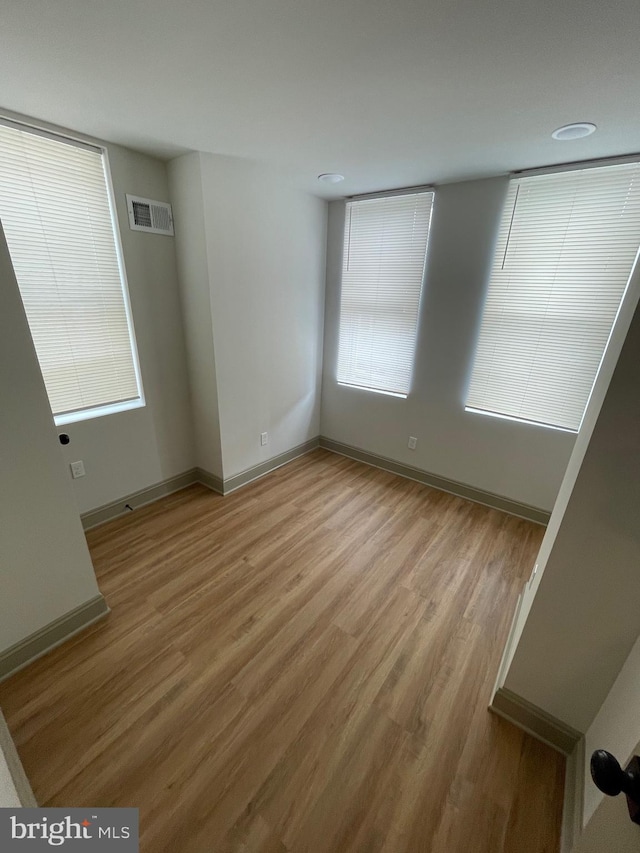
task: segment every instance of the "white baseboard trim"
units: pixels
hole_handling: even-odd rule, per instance
[[[83,529],[87,530],[124,515],[130,511],[127,506],[137,509],[196,483],[200,483],[218,494],[226,495],[260,478],[293,460],[319,447],[426,485],[543,525],[548,523],[550,513],[543,510],[451,480],[416,469],[377,455],[319,436],[233,476],[224,479],[202,468],[197,467],[138,491],[122,497],[115,501],[82,514]]]
[[[107,616],[110,610],[103,596],[99,594],[11,647],[0,653],[0,682],[6,679],[101,619]]]
[[[81,519],[84,529],[86,530],[126,514],[130,511],[126,507],[127,503],[134,509],[139,508],[200,481],[199,473],[200,469],[193,468],[179,475],[169,478],[151,486],[123,497],[115,501],[82,514]]]
[[[115,501],[82,514],[81,519],[85,531],[129,513],[128,505],[135,510],[147,505],[196,483],[200,483],[218,494],[226,495],[313,450],[319,446],[319,438],[317,437],[229,478],[224,479],[200,467],[196,467],[179,475],[165,480],[146,488],[122,497]]]
[[[582,737],[582,734],[510,690],[500,687],[495,693],[489,707],[492,711],[563,754],[567,756],[571,755]]]
[[[19,799],[22,808],[38,807],[38,805],[20,759],[16,748],[5,720],[0,711],[0,751],[4,756],[9,773]]]
[[[578,842],[582,833],[585,774],[585,738],[581,737],[573,751],[566,759],[565,784],[561,835],[561,853],[571,853]]]
[[[258,479],[301,456],[306,454],[318,448],[320,443],[319,437],[315,437],[295,447],[268,460],[224,480],[222,493],[226,495]]]
[[[195,469],[197,481],[211,490],[221,495],[224,495],[224,481],[216,475],[212,474],[204,469],[198,467]]]
[[[525,519],[543,525],[547,525],[551,514],[544,510],[452,480],[414,468],[384,457],[320,436],[319,445],[325,449],[418,482],[423,484]]]

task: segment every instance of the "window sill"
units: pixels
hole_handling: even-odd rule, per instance
[[[120,403],[103,406],[99,406],[88,409],[76,411],[54,416],[54,422],[56,426],[61,426],[73,423],[92,419],[108,415],[145,407],[145,400],[141,398]]]

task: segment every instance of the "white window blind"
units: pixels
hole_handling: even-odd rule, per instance
[[[419,305],[422,287],[434,192],[418,192],[350,201],[346,206],[337,379],[339,383],[406,396],[409,392],[414,358]]]
[[[101,150],[7,125],[0,125],[0,215],[53,413],[59,415],[139,399],[141,395],[128,304],[116,246],[109,194]]]
[[[640,245],[640,164],[632,163],[517,178],[511,181],[500,227],[466,407],[575,431],[579,429],[595,378]]]

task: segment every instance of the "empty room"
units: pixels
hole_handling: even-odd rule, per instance
[[[524,5],[495,0],[413,3],[214,2],[94,4],[63,0],[54,4],[4,4],[0,80],[0,850],[65,848],[185,853],[629,853],[640,846],[640,533],[640,282],[639,9],[632,1]]]

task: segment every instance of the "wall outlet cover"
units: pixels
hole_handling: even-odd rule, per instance
[[[413,436],[410,436],[408,440],[408,445],[409,449],[415,450],[417,445],[417,438]]]
[[[71,472],[74,479],[79,478],[85,476],[85,470],[84,466],[83,461],[79,461],[70,463]]]

